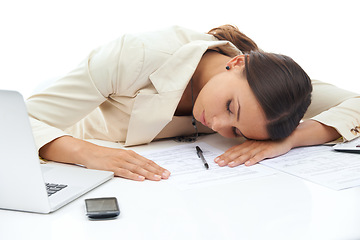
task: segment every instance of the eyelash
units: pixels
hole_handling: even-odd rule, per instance
[[[241,135],[237,134],[236,130],[238,130],[234,127],[232,127],[232,131],[235,137],[239,137]]]
[[[226,108],[229,113],[233,113],[232,112],[230,109],[231,100],[228,100],[226,103]],[[239,134],[237,134],[236,130],[238,130],[234,127],[232,127],[232,131],[235,137],[239,137]]]
[[[232,112],[230,109],[231,100],[228,100],[226,104],[226,108],[229,113],[233,113]]]

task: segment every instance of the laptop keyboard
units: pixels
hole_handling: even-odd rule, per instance
[[[62,184],[46,183],[45,182],[47,192],[48,194],[48,196],[50,196],[63,189],[67,187],[67,185]]]

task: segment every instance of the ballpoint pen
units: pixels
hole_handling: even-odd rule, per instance
[[[201,159],[203,162],[206,169],[209,169],[209,166],[203,155],[203,153],[200,147],[198,146],[196,146],[197,154],[200,159],[201,157]]]

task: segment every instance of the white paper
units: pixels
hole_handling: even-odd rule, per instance
[[[237,180],[246,180],[270,175],[276,173],[274,170],[260,165],[259,164],[249,167],[243,165],[232,168],[226,166],[224,167],[219,167],[213,160],[224,152],[205,143],[199,142],[197,143],[186,144],[154,151],[140,153],[145,157],[155,162],[159,165],[171,172],[171,176],[167,181],[170,183],[174,183],[179,187],[183,189],[188,189],[196,187]],[[204,157],[209,165],[209,170],[206,169],[202,161],[198,156],[196,150],[195,146],[198,146],[202,149]]]
[[[293,149],[285,155],[262,161],[261,164],[302,178],[336,190],[346,189],[352,187],[360,186],[360,154],[339,152],[335,151],[331,146],[314,146],[312,147],[306,147]]]

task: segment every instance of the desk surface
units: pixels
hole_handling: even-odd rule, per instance
[[[0,240],[12,239],[129,239],[182,239],[233,239],[252,240],[287,239],[346,240],[360,239],[360,187],[337,191],[315,184],[288,174],[279,172],[277,174],[247,181],[234,181],[229,183],[184,190],[175,187],[165,181],[155,182],[148,181],[142,182],[137,182],[119,178],[115,178],[97,188],[53,213],[45,215],[12,211],[0,210]],[[84,199],[88,198],[112,196],[117,197],[121,211],[120,215],[117,219],[105,221],[89,221],[85,215],[85,208]],[[224,149],[235,143],[215,135],[203,137],[204,141]],[[176,144],[170,140],[137,147],[143,149],[154,149]],[[99,143],[113,147],[121,146],[113,143]]]

